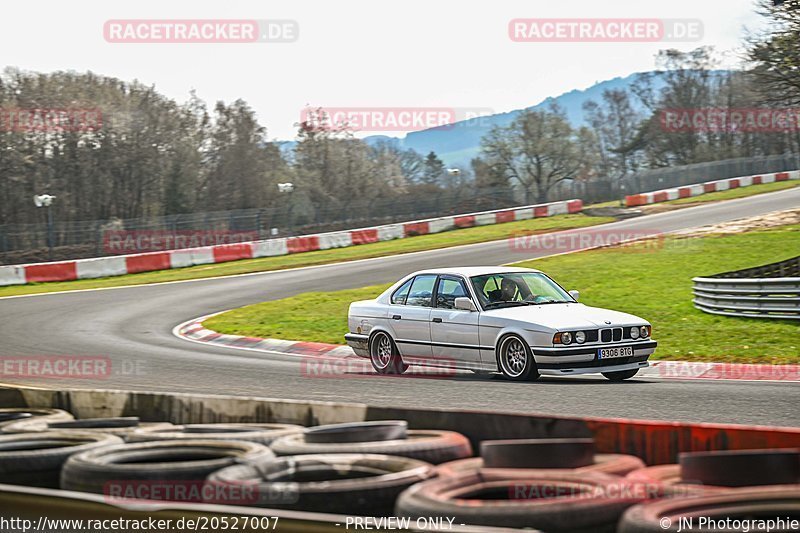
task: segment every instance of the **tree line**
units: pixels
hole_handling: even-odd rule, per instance
[[[763,131],[738,128],[672,130],[664,124],[669,110],[712,108],[717,110],[800,108],[800,0],[788,0],[778,7],[765,0],[760,8],[772,23],[768,33],[748,39],[747,67],[736,71],[720,70],[712,48],[690,51],[664,50],[657,56],[657,71],[641,75],[629,90],[606,90],[599,101],[584,105],[585,126],[574,127],[559,107],[521,111],[509,126],[493,128],[481,141],[481,154],[457,172],[449,171],[436,153],[420,154],[389,141],[367,144],[346,128],[326,128],[310,122],[298,122],[296,142],[290,150],[271,140],[246,101],[218,102],[211,108],[193,93],[184,104],[161,95],[154,87],[90,73],[61,72],[35,73],[7,67],[0,76],[0,224],[41,222],[41,215],[33,208],[32,195],[48,192],[57,195],[59,220],[107,220],[221,210],[280,207],[287,201],[278,191],[277,183],[292,182],[297,186],[292,200],[297,217],[322,209],[348,212],[402,198],[425,198],[435,194],[492,195],[505,201],[546,201],[558,184],[571,180],[614,182],[637,171],[733,158],[800,152],[800,128]],[[35,109],[99,111],[100,121],[68,122],[75,117],[19,117],[19,111]],[[47,127],[48,121],[57,120],[62,127]]]

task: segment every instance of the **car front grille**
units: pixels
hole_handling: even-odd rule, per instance
[[[620,342],[623,338],[623,328],[609,328],[600,330],[600,336],[601,342],[607,343],[610,342]]]
[[[635,340],[630,336],[630,327],[609,327],[611,328],[584,330],[581,330],[586,334],[586,343],[604,343],[629,342]],[[642,340],[648,340],[636,338],[635,341]]]

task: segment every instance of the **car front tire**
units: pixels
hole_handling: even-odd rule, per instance
[[[614,372],[605,372],[601,374],[609,380],[615,382],[620,382],[629,379],[633,377],[638,373],[639,369],[634,369],[630,370]]]
[[[377,331],[370,339],[369,348],[370,360],[374,369],[380,374],[402,374],[407,370],[408,366],[403,362],[401,357],[391,336],[387,333],[382,331]]]
[[[540,376],[530,348],[521,338],[515,335],[508,335],[502,339],[497,349],[498,367],[502,374],[508,379],[514,381],[532,381],[537,380]]]

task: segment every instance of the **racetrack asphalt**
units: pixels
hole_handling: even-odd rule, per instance
[[[278,354],[272,355],[190,343],[171,334],[176,325],[196,317],[270,299],[285,298],[302,292],[341,289],[395,281],[405,273],[424,268],[501,264],[549,255],[548,251],[521,253],[502,241],[307,268],[164,284],[0,298],[0,357],[13,359],[44,355],[100,356],[112,359],[110,375],[78,379],[10,378],[0,375],[0,382],[35,385],[58,389],[91,388],[208,393],[328,401],[363,402],[372,405],[453,409],[496,409],[501,411],[702,422],[800,426],[800,387],[795,383],[634,379],[624,383],[611,383],[600,377],[543,378],[535,383],[514,383],[491,377],[460,373],[442,380],[419,377],[380,377],[369,374],[353,374],[324,378],[308,377],[301,358]],[[668,232],[747,217],[800,206],[800,188],[629,219],[602,226],[603,231],[642,230]],[[597,232],[597,227],[564,233]]]

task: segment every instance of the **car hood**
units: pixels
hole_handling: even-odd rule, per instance
[[[578,303],[567,303],[512,307],[487,311],[482,314],[481,323],[487,325],[507,326],[509,321],[522,322],[542,327],[554,330],[603,328],[648,323],[646,320],[631,314],[590,306]]]

